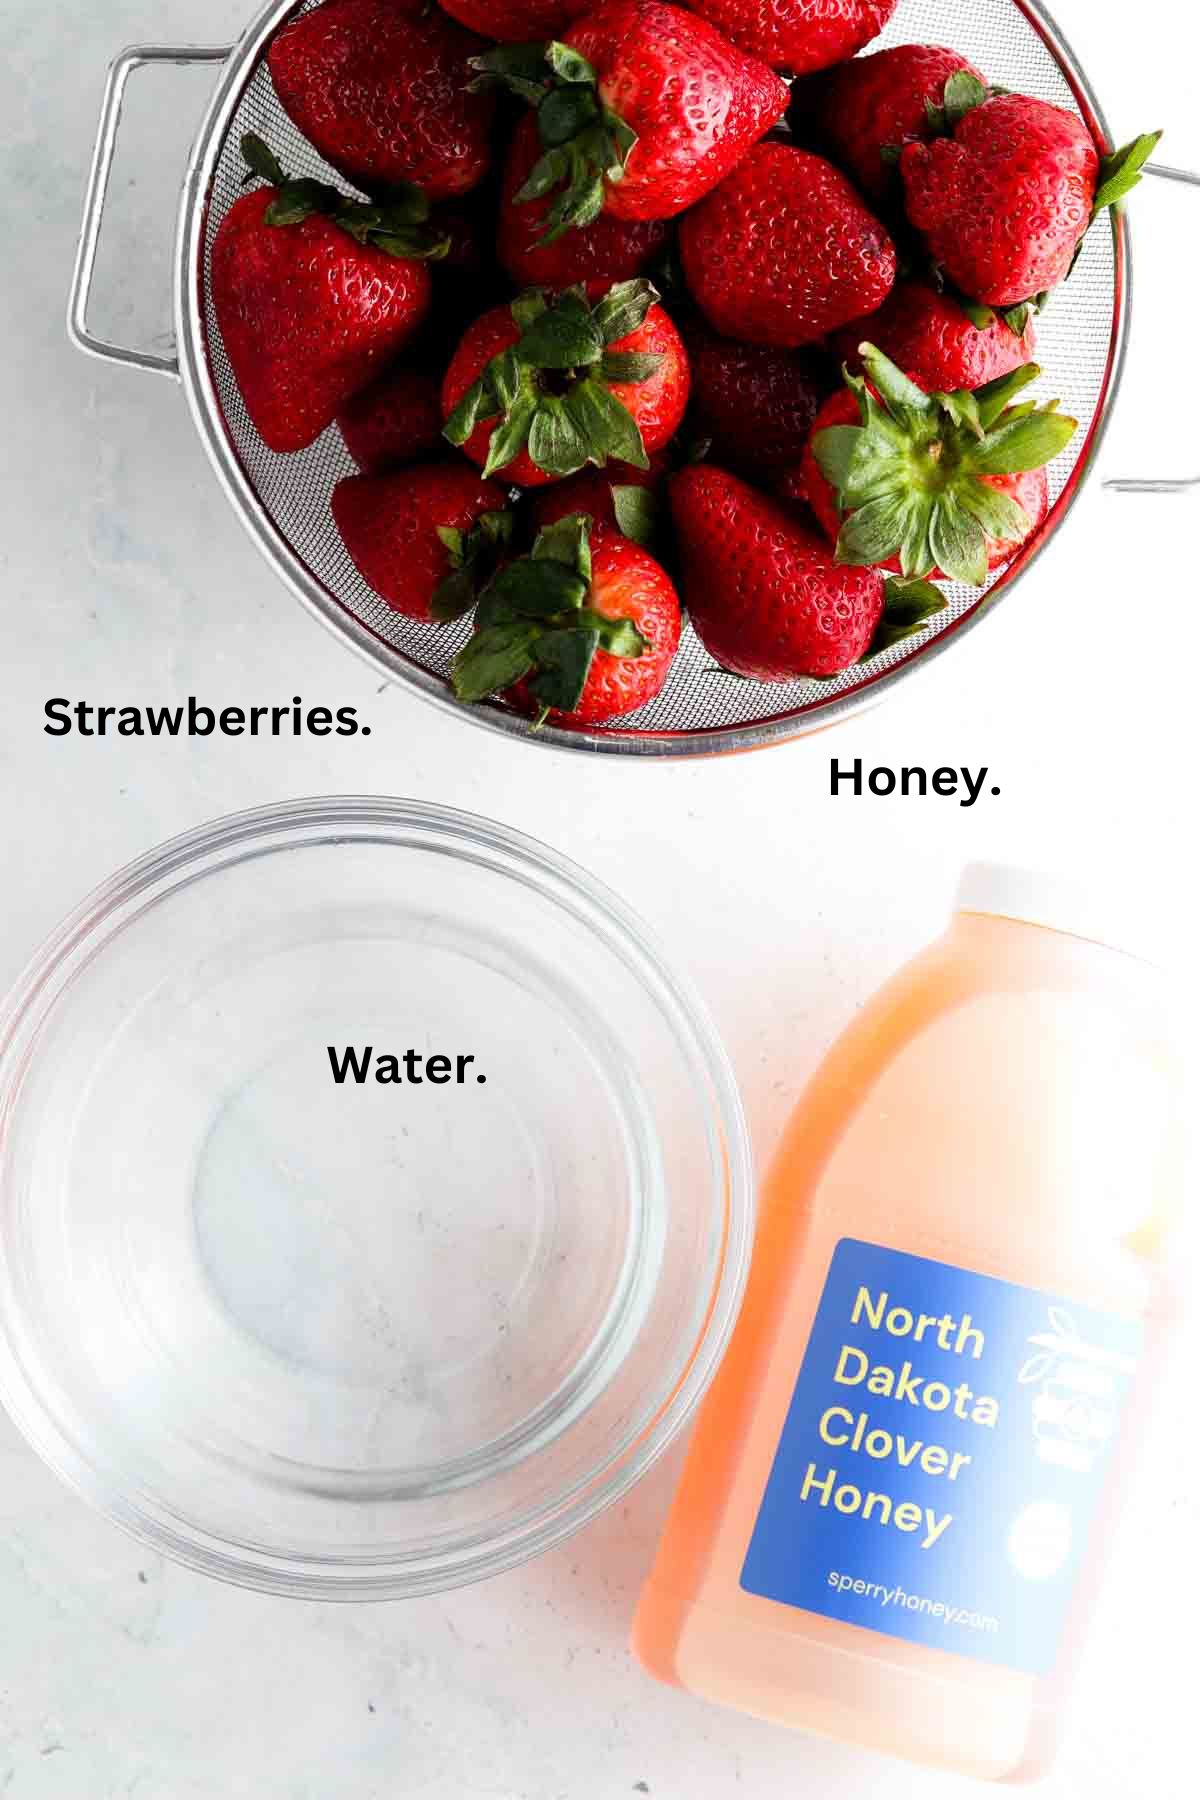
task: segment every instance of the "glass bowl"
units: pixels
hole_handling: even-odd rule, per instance
[[[173,841],[130,866],[90,898],[42,949],[0,1014],[0,1394],[33,1447],[80,1493],[166,1556],[243,1585],[308,1598],[388,1598],[439,1590],[498,1572],[561,1541],[628,1489],[679,1430],[710,1379],[730,1331],[746,1274],[753,1210],[747,1134],[730,1068],[701,1006],[627,908],[582,871],[533,841],[482,819],[411,801],[367,798],[302,801],[232,816]]]

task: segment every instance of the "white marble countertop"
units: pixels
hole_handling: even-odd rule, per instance
[[[71,9],[10,0],[0,81],[1,556],[6,627],[0,665],[0,803],[6,848],[0,892],[0,988],[65,909],[114,867],[163,838],[237,806],[335,790],[417,794],[490,814],[548,840],[622,891],[665,937],[707,995],[739,1069],[761,1161],[802,1081],[837,1028],[894,965],[940,928],[958,866],[972,854],[1015,858],[1115,882],[1133,870],[1184,924],[1195,911],[1195,556],[1200,500],[1119,500],[1092,483],[1071,522],[1018,593],[928,679],[834,736],[705,766],[594,765],[484,738],[380,683],[303,614],[253,552],[212,480],[177,389],[85,361],[66,346],[62,315],[104,63],[128,41],[221,41],[245,21],[238,0],[107,0]],[[775,1800],[808,1791],[857,1800],[964,1800],[971,1787],[712,1710],[643,1678],[625,1650],[628,1623],[679,1458],[674,1455],[620,1508],[555,1556],[477,1589],[406,1605],[339,1609],[289,1604],[225,1589],[154,1559],[62,1490],[0,1418],[0,1793],[15,1800],[349,1800],[499,1796],[506,1800],[715,1800],[739,1793]],[[1058,1800],[1183,1799],[1196,1793],[1192,1747],[1200,1485],[1186,1367],[1156,1438],[1147,1496],[1119,1555],[1062,1764],[1046,1790]],[[1104,459],[1109,472],[1158,474],[1200,460],[1183,409],[1195,405],[1194,296],[1200,289],[1200,196],[1158,189],[1137,199],[1139,302],[1129,383]],[[1200,27],[1188,1],[1061,0],[1057,10],[1123,134],[1166,123],[1169,161],[1200,166]],[[209,75],[166,72],[132,98],[107,261],[107,324],[163,338],[172,194]],[[153,743],[46,738],[41,709],[51,693],[104,702],[172,700],[192,692],[225,704],[291,699],[358,706],[373,734],[353,741]],[[969,811],[948,800],[831,800],[827,780],[832,753],[886,763],[987,763],[1002,795]],[[1177,933],[1182,992],[1196,981],[1194,931]]]

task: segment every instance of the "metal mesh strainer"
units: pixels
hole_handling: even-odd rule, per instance
[[[262,133],[296,174],[331,174],[278,106],[263,59],[264,48],[287,15],[304,9],[293,0],[271,0],[232,50],[143,49],[126,52],[112,70],[84,227],[72,314],[73,337],[87,350],[181,377],[202,437],[233,506],[279,574],[313,611],[385,674],[489,728],[528,735],[526,723],[501,707],[459,708],[444,685],[447,668],[468,627],[427,626],[392,613],[364,583],[344,551],[328,509],[333,484],[354,467],[335,428],[306,452],[284,457],[266,449],[249,423],[213,317],[207,277],[212,236],[241,189],[240,139],[247,130]],[[1039,326],[1039,359],[1046,371],[1042,386],[1082,423],[1075,441],[1050,471],[1054,506],[1035,542],[983,592],[955,585],[947,589],[950,606],[936,630],[828,683],[805,681],[775,686],[713,679],[711,657],[689,631],[662,695],[616,728],[579,733],[548,730],[535,740],[572,748],[663,755],[739,750],[794,738],[874,702],[895,682],[925,664],[967,630],[1024,570],[1065,514],[1096,449],[1118,381],[1128,314],[1128,227],[1122,216],[1090,232],[1065,298],[1048,310]],[[85,312],[125,81],[144,62],[220,61],[223,73],[194,147],[183,194],[176,263],[177,362],[101,343],[87,329]],[[944,0],[904,0],[880,43],[949,40],[995,82],[1077,111],[1100,141],[1109,138],[1096,101],[1077,62],[1037,0],[981,0],[950,8]]]

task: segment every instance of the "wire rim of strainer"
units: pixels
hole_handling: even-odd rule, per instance
[[[902,660],[838,694],[760,719],[725,725],[671,729],[612,726],[595,731],[547,727],[533,737],[527,719],[500,704],[466,707],[454,697],[443,676],[420,665],[368,627],[314,574],[271,517],[254,488],[225,419],[208,355],[205,304],[207,226],[213,183],[232,122],[269,43],[284,18],[297,9],[297,0],[271,0],[246,29],[225,65],[197,134],[183,187],[176,240],[175,321],[181,379],[200,438],[231,506],[276,574],[314,617],[375,669],[443,711],[486,730],[564,750],[674,758],[741,752],[795,740],[873,708],[901,681],[928,667],[981,621],[1030,569],[1068,514],[1088,476],[1107,431],[1125,368],[1131,305],[1132,258],[1128,219],[1119,207],[1109,213],[1114,259],[1114,313],[1103,380],[1084,442],[1065,487],[1027,547],[972,605]],[[1096,143],[1112,144],[1102,106],[1076,55],[1041,0],[1009,0],[1040,37],[1067,82]]]

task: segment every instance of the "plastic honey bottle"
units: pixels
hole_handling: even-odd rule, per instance
[[[1079,897],[1034,874],[983,864],[967,869],[949,932],[889,983],[835,1046],[792,1118],[768,1178],[748,1295],[731,1350],[705,1403],[635,1628],[635,1652],[654,1676],[755,1715],[981,1778],[1023,1779],[1041,1771],[1052,1752],[1070,1673],[1117,1510],[1146,1375],[1168,1307],[1157,1258],[1177,1177],[1174,1064],[1167,1048],[1160,977],[1150,964],[1107,943]]]

